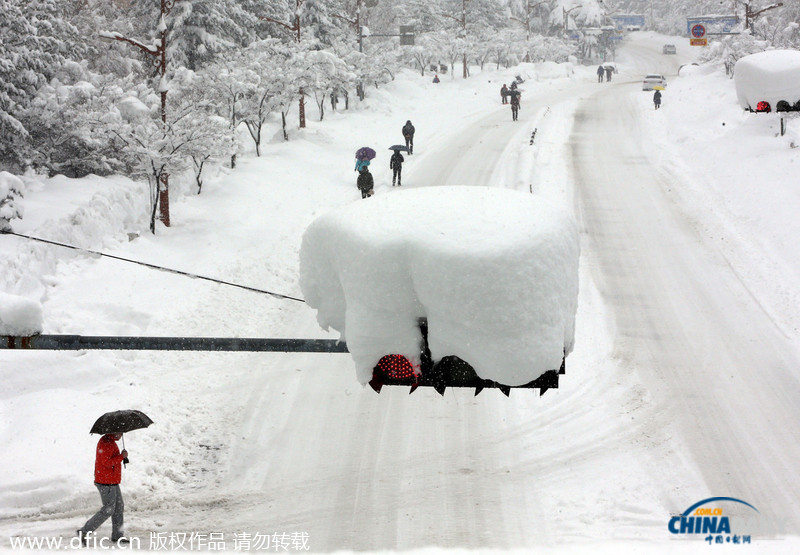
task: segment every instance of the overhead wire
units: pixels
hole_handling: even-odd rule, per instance
[[[68,244],[14,232],[9,230],[0,231],[0,234],[12,235],[30,240],[79,251],[94,255],[113,259],[143,266],[148,268],[212,282],[250,291],[269,295],[277,298],[301,302],[305,302],[303,299],[279,293],[235,283],[198,274],[165,267],[150,263],[126,258]]]

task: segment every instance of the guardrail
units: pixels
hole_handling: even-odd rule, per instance
[[[321,353],[349,353],[346,343],[331,339],[253,338],[183,337],[93,336],[69,335],[33,335],[31,336],[0,336],[0,349],[67,350],[144,350],[189,351],[294,352]]]

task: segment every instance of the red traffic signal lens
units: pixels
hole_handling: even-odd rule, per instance
[[[756,112],[763,112],[767,113],[771,112],[771,107],[769,103],[765,101],[759,101],[756,107]]]
[[[388,380],[399,380],[415,378],[415,374],[413,366],[409,360],[402,355],[390,354],[381,358],[375,368],[376,371],[382,375]]]

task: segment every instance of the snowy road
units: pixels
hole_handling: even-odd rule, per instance
[[[780,532],[798,529],[798,522],[785,517],[796,512],[800,495],[800,475],[794,454],[786,451],[786,446],[799,444],[800,430],[784,424],[800,419],[798,360],[793,344],[758,302],[721,251],[700,233],[701,225],[683,210],[674,192],[685,186],[677,175],[639,138],[642,134],[641,101],[613,89],[595,96],[591,105],[584,105],[576,113],[573,147],[581,219],[588,235],[586,258],[592,261],[592,273],[616,325],[614,358],[634,369],[653,396],[653,401],[677,427],[703,477],[708,493],[750,500]],[[592,140],[599,136],[614,137],[613,141]]]

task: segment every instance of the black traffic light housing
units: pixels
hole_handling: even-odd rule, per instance
[[[369,385],[379,394],[383,386],[410,386],[410,394],[420,387],[432,387],[443,396],[447,387],[474,387],[476,396],[484,389],[491,388],[499,389],[508,397],[510,390],[515,388],[540,389],[540,396],[549,389],[558,387],[559,376],[565,373],[565,361],[563,357],[560,369],[548,370],[531,382],[517,386],[511,386],[480,378],[470,364],[455,356],[446,356],[434,363],[428,345],[428,329],[427,320],[423,318],[419,322],[422,337],[421,354],[421,365],[419,374],[415,373],[411,364],[403,355],[391,354],[382,357],[373,370],[373,375]]]

